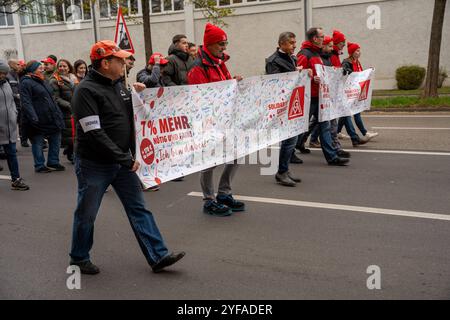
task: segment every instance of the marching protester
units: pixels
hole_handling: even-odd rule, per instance
[[[203,44],[199,49],[199,54],[188,74],[188,83],[192,85],[197,84],[209,83],[233,79],[225,64],[230,58],[225,52],[228,42],[226,33],[218,27],[208,22],[205,28]],[[232,195],[231,183],[237,169],[237,163],[225,164],[225,166],[220,180],[217,197],[215,198],[213,179],[213,174],[214,168],[207,169],[201,172],[201,185],[204,197],[204,212],[216,216],[228,216],[235,212],[245,210],[245,204],[234,199]],[[243,77],[236,76],[237,81]]]
[[[49,83],[53,90],[53,96],[55,101],[63,114],[65,127],[62,131],[61,146],[65,148],[63,153],[72,164],[73,162],[73,149],[72,114],[71,101],[75,87],[78,83],[78,80],[74,73],[74,69],[70,63],[70,62],[64,59],[60,59],[57,64],[57,69],[51,78]]]
[[[187,76],[187,72],[191,69],[193,65],[194,59],[189,53],[189,44],[185,35],[175,35],[172,40],[172,44],[169,49],[168,62],[164,70],[163,77],[163,81],[166,86],[188,85]],[[174,181],[184,181],[184,176],[179,178],[172,180]]]
[[[59,152],[61,141],[61,131],[64,127],[63,115],[61,111],[54,101],[52,95],[52,90],[45,80],[44,69],[41,63],[35,60],[28,62],[25,69],[26,75],[22,78],[20,86],[20,92],[23,114],[24,128],[32,144],[32,152],[34,160],[35,171],[39,173],[47,173],[53,171],[62,171],[66,168],[60,164],[59,157]],[[45,157],[43,152],[44,138],[49,141],[47,166],[45,164]]]
[[[338,132],[337,134],[338,126],[338,120],[333,118],[330,122],[330,131],[332,139],[333,146],[337,151],[338,156],[345,158],[350,158],[350,153],[342,149],[342,147],[338,138]],[[332,61],[333,51],[333,40],[330,36],[325,36],[324,38],[321,56],[323,63],[326,66],[332,67],[333,65]],[[311,135],[311,140],[313,139],[313,135]],[[318,128],[318,126],[315,127]]]
[[[9,82],[14,95],[14,101],[18,112],[17,121],[19,128],[19,135],[22,147],[29,147],[28,139],[25,134],[25,130],[23,130],[22,121],[22,115],[20,97],[20,79],[23,75],[24,65],[17,60],[13,59],[9,59],[8,63],[10,70],[7,76]]]
[[[41,61],[44,65],[44,76],[46,81],[49,81],[56,70],[56,66],[57,60],[55,56],[53,55],[49,55],[48,57]]]
[[[137,82],[145,84],[146,88],[163,87],[164,85],[162,74],[165,69],[165,67],[168,63],[168,60],[164,58],[164,56],[160,53],[153,53],[149,60],[146,68],[138,72],[136,78]]]
[[[134,66],[135,60],[136,60],[134,56],[132,54],[131,56],[125,59],[125,66],[127,74],[127,76],[128,76],[131,70]]]
[[[188,45],[188,52],[191,57],[195,60],[197,57],[198,49],[196,45],[196,44],[189,42]]]
[[[351,116],[341,117],[338,121],[338,137],[343,138],[348,137],[352,140],[352,145],[355,147],[362,145],[369,141],[365,138],[361,139],[356,132],[351,119]],[[342,64],[339,56],[343,54],[343,50],[346,44],[346,37],[342,32],[338,30],[334,30],[332,35],[333,45],[333,49],[331,57],[331,62],[334,67],[341,68]],[[341,131],[344,125],[349,136],[345,136]]]
[[[17,109],[14,101],[15,99],[13,91],[7,79],[7,74],[11,70],[4,60],[0,60],[0,143],[6,155],[7,164],[11,175],[11,188],[14,190],[19,190],[24,191],[29,189],[29,187],[20,176],[19,170],[19,166],[16,153],[17,131]]]
[[[361,54],[360,44],[348,42],[347,44],[349,57],[342,62],[342,66],[344,74],[350,74],[353,72],[359,72],[364,71],[359,61]],[[367,141],[379,135],[377,132],[371,132],[367,131],[365,127],[360,113],[354,115],[355,123],[363,136],[367,138]]]
[[[78,82],[80,82],[85,78],[87,71],[87,65],[85,61],[80,59],[74,62],[74,71],[75,75],[77,78]]]
[[[93,245],[94,223],[105,192],[108,186],[112,185],[124,207],[130,223],[144,256],[154,272],[158,272],[180,260],[186,253],[169,253],[151,212],[146,209],[140,181],[136,173],[140,165],[135,159],[135,133],[133,117],[133,110],[130,92],[125,88],[121,80],[125,63],[124,59],[130,56],[130,53],[120,49],[113,41],[105,40],[92,45],[90,55],[92,66],[84,80],[80,83],[75,91],[72,102],[76,126],[75,170],[78,181],[78,202],[74,215],[72,245],[70,255],[71,259],[70,264],[79,266],[83,274],[96,274],[100,272],[99,268],[91,262],[89,253]],[[143,85],[136,83],[136,90],[141,90]]]
[[[302,43],[302,47],[300,51],[297,55],[297,65],[301,66],[305,69],[312,69],[314,75],[311,81],[311,94],[310,117],[310,132],[315,126],[318,122],[319,104],[318,98],[320,78],[316,75],[315,66],[316,64],[323,65],[323,62],[320,56],[324,38],[324,34],[322,29],[313,27],[306,32],[307,40]],[[339,166],[345,165],[349,162],[349,158],[343,158],[343,155],[339,156],[337,150],[334,148],[330,132],[330,125],[329,121],[319,122],[319,133],[322,151],[328,164]]]
[[[294,33],[290,32],[284,32],[279,35],[277,51],[266,59],[266,74],[273,74],[297,71],[304,69],[301,67],[297,67],[297,60],[294,54],[296,46],[296,37]],[[302,160],[295,155],[295,147],[297,142],[298,136],[294,136],[281,142],[278,171],[275,177],[276,181],[281,185],[294,187],[296,183],[300,183],[301,179],[294,176],[289,170],[289,162],[298,163],[302,163]]]
[[[187,77],[187,73],[191,68],[194,61],[193,57],[189,55],[189,50],[188,43],[187,39],[185,35],[175,35],[172,40],[172,44],[169,49],[169,53],[167,66],[165,68],[163,76],[163,81],[166,86],[188,85]]]

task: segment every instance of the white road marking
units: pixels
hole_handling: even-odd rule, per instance
[[[413,211],[397,210],[380,208],[356,206],[344,205],[325,203],[292,200],[271,198],[232,195],[236,200],[246,201],[264,203],[285,205],[301,207],[306,207],[324,209],[343,211],[358,212],[405,217],[450,221],[450,215],[432,213]],[[203,197],[203,194],[199,192],[190,192],[187,196]]]
[[[372,129],[385,130],[450,130],[450,128],[430,127],[372,127]]]
[[[11,176],[0,175],[0,180],[11,180]]]
[[[445,152],[413,151],[391,150],[387,150],[365,149],[353,149],[349,152],[352,153],[371,153],[392,154],[413,155],[418,155],[439,156],[450,156],[450,152]],[[279,149],[281,148],[277,146],[273,146],[269,148],[272,149]],[[317,151],[321,150],[322,149],[316,148],[309,148],[309,149]]]

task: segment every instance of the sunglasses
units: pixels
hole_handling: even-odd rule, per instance
[[[218,45],[224,47],[222,46],[227,46],[228,45],[228,41],[221,41],[223,42],[219,42]]]

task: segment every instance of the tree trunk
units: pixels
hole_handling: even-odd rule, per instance
[[[435,0],[432,25],[431,32],[429,52],[427,72],[425,86],[423,94],[423,97],[437,97],[438,95],[437,86],[438,88],[438,83],[440,59],[440,53],[442,36],[442,32],[445,12],[446,0]]]
[[[150,0],[142,0],[143,21],[144,41],[145,51],[146,61],[148,61],[153,52],[152,49],[151,24],[150,26]]]

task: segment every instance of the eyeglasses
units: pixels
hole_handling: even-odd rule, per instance
[[[222,46],[227,46],[228,45],[228,41],[221,41],[223,42],[219,42],[218,45],[224,47]]]

